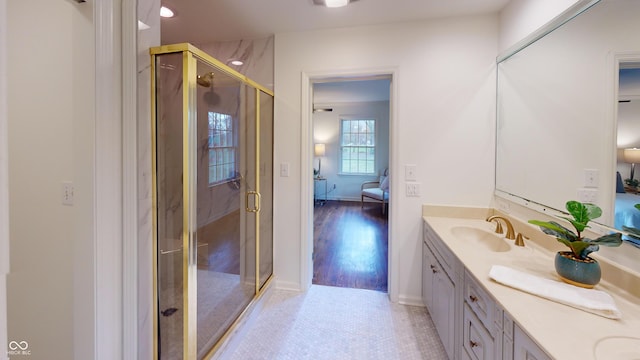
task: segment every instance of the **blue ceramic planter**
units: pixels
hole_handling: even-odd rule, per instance
[[[586,288],[591,288],[597,284],[601,278],[601,270],[598,262],[588,256],[586,260],[575,259],[570,251],[565,251],[563,252],[557,252],[555,259],[555,269],[562,280],[570,284]]]

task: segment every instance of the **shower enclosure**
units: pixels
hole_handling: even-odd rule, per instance
[[[233,330],[245,311],[256,301],[270,283],[273,267],[272,215],[273,147],[273,93],[188,43],[151,48],[153,79],[153,173],[155,221],[154,276],[156,303],[156,359],[203,359],[214,353]]]

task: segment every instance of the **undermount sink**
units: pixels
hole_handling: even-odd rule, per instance
[[[594,355],[597,360],[608,360],[612,359],[621,360],[636,360],[640,359],[640,338],[623,336],[613,336],[611,337],[607,337],[600,340],[594,345]]]
[[[470,245],[482,245],[487,249],[494,252],[505,252],[511,250],[511,248],[507,242],[501,237],[491,232],[478,228],[466,226],[456,226],[451,229],[452,234],[456,237],[470,243]]]

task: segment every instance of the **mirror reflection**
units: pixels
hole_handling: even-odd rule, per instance
[[[603,215],[598,221],[607,226],[620,226],[618,218],[623,206],[617,204],[617,198],[626,197],[629,203],[640,203],[640,190],[623,182],[631,178],[631,165],[624,157],[624,148],[640,147],[640,88],[636,83],[640,66],[640,21],[636,21],[640,10],[640,0],[602,0],[542,38],[498,63],[496,191],[497,195],[505,194],[563,211],[565,202],[570,199],[596,203],[603,209]],[[622,192],[617,192],[618,172],[623,183]],[[640,211],[634,208],[632,214],[640,219]],[[633,176],[640,181],[640,170]],[[631,226],[640,227],[640,220]]]
[[[640,202],[640,192],[638,187],[640,175],[636,170],[636,164],[640,162],[640,64],[633,62],[624,62],[620,64],[618,92],[617,119],[617,161],[614,227],[620,229],[627,227],[640,228],[640,212],[634,205]],[[639,245],[640,243],[633,239],[628,239]]]

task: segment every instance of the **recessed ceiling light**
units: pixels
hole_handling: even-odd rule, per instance
[[[331,8],[336,7],[341,7],[346,6],[349,2],[349,0],[325,0],[325,4],[326,6]]]
[[[162,6],[160,10],[160,16],[166,18],[170,18],[174,16],[174,12],[170,9],[164,6]]]
[[[238,60],[232,60],[230,63],[233,65],[238,66],[245,64],[242,61]]]
[[[312,0],[313,4],[332,8],[333,7],[342,7],[347,5],[358,0]]]

